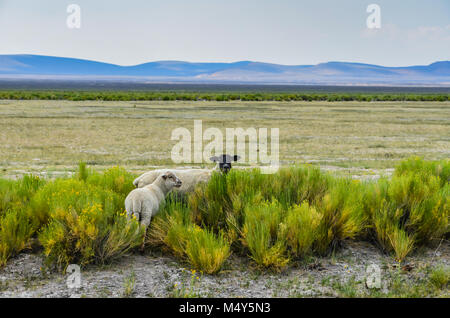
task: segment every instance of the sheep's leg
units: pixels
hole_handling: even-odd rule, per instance
[[[145,250],[145,242],[147,234],[147,228],[145,228],[143,240],[140,248],[140,253],[143,254]]]
[[[140,218],[140,214],[141,206],[139,202],[136,202],[133,198],[129,199],[127,196],[127,198],[125,201],[125,207],[127,218],[130,219],[134,217],[139,223]]]
[[[140,251],[144,253],[145,243],[147,232],[148,226],[150,225],[151,219],[152,214],[150,213],[144,213],[142,217],[141,224],[145,229],[144,235],[144,239],[141,246]]]

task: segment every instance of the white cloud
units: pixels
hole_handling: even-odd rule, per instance
[[[415,41],[419,40],[446,41],[450,41],[450,25],[444,26],[420,26],[413,28],[401,28],[394,24],[385,24],[379,29],[371,29],[367,28],[362,31],[362,38],[387,38],[393,40],[400,40]]]
[[[397,25],[393,24],[384,24],[378,29],[371,29],[367,28],[363,29],[362,33],[362,37],[365,38],[382,38],[380,37],[391,39],[393,40],[398,38],[402,36],[403,29],[402,31]]]
[[[450,41],[450,25],[448,25],[443,27],[439,26],[420,26],[408,31],[407,35],[409,40],[419,40],[426,39],[436,41],[442,40],[445,41]]]

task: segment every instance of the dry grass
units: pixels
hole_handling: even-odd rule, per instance
[[[236,102],[112,102],[90,101],[79,102],[59,101],[0,101],[0,175],[12,175],[35,171],[56,171],[73,170],[81,159],[100,170],[115,165],[121,165],[132,171],[142,171],[154,166],[171,164],[170,151],[176,142],[170,140],[171,130],[177,127],[185,127],[193,131],[193,119],[203,119],[203,128],[218,127],[224,132],[226,127],[280,127],[280,157],[284,164],[299,162],[309,162],[324,165],[378,169],[393,167],[396,161],[417,154],[430,161],[449,157],[450,141],[450,102]]]

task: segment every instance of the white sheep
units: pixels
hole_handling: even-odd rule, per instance
[[[231,162],[239,160],[239,156],[222,155],[209,158],[213,161],[217,163],[216,167],[212,170],[208,169],[159,169],[147,172],[143,174],[134,180],[133,183],[137,188],[141,188],[153,182],[159,176],[167,171],[170,171],[176,174],[182,182],[182,186],[174,191],[178,193],[185,194],[194,191],[196,185],[203,182],[207,183],[210,179],[213,171],[228,173],[231,168]]]
[[[211,176],[212,170],[204,169],[171,169],[169,171],[177,175],[177,176],[182,182],[181,187],[176,189],[175,191],[181,194],[185,194],[194,190],[195,186],[199,183],[204,182],[208,182]],[[137,188],[142,188],[149,184],[153,183],[158,177],[168,171],[167,169],[159,169],[144,173],[144,174],[134,180],[133,183]]]
[[[182,186],[182,182],[173,172],[167,171],[160,175],[150,184],[143,187],[132,190],[125,199],[125,208],[127,212],[127,217],[130,218],[133,216],[147,229],[150,224],[152,216],[156,215],[159,212],[160,206],[164,203],[166,195],[174,188],[178,188]]]

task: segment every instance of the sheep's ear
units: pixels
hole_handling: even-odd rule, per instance
[[[209,159],[213,162],[215,162],[219,161],[219,158],[217,156],[214,156]]]
[[[234,155],[234,161],[238,161],[241,157],[238,155]]]
[[[165,174],[161,176],[163,177],[162,178],[165,180],[166,180],[168,176],[169,175]]]

